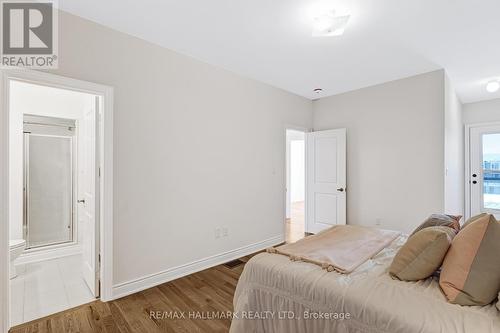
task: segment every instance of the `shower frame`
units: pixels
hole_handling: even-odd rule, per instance
[[[25,253],[48,250],[60,247],[78,245],[78,231],[77,214],[76,199],[78,194],[77,189],[78,162],[77,158],[78,154],[78,133],[77,120],[37,115],[25,114],[23,120],[24,143],[23,166],[23,235],[27,245]],[[69,226],[71,230],[69,239],[64,241],[56,241],[34,246],[30,246],[29,239],[29,184],[29,139],[31,135],[50,137],[70,138],[70,167],[71,171],[70,194],[70,222]]]

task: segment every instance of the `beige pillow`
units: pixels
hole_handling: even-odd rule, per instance
[[[448,300],[452,303],[463,305],[486,305],[492,303],[497,297],[500,290],[500,223],[496,221],[493,215],[487,214],[472,222],[462,229],[454,239],[449,251],[444,260],[439,283]]]
[[[462,229],[466,227],[473,222],[488,215],[487,213],[482,213],[478,215],[476,215],[470,218],[463,224]]]
[[[405,281],[415,281],[424,279],[430,276],[440,267],[453,239],[455,235],[455,231],[451,228],[444,226],[426,227],[412,235],[398,252],[394,258],[389,270],[389,274],[394,278]]]
[[[444,226],[452,228],[457,232],[460,230],[460,224],[459,222],[462,216],[456,216],[440,214],[433,214],[427,219],[413,231],[411,235],[413,235],[424,228],[436,226]]]

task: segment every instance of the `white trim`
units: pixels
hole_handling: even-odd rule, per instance
[[[72,245],[46,248],[34,251],[26,251],[20,255],[18,259],[16,259],[15,264],[18,265],[28,264],[43,261],[55,259],[74,255],[81,254],[82,250],[81,246],[77,244]]]
[[[470,133],[471,125],[467,124],[465,126],[465,132],[464,141],[465,139],[464,148],[464,163],[465,161],[464,170],[464,194],[465,198],[464,209],[464,221],[470,218],[471,205],[470,196],[470,184],[469,180],[470,170]]]
[[[147,275],[143,277],[118,284],[113,287],[113,295],[114,299],[120,298],[179,278],[228,262],[259,251],[264,249],[284,242],[284,235],[279,235],[269,239],[242,247],[216,255],[211,256],[153,274]]]
[[[9,157],[9,114],[4,110],[8,110],[9,100],[3,72],[0,69],[0,99],[3,103],[0,106],[0,193],[0,332],[8,332],[9,328],[9,301],[10,297],[9,274],[9,205],[8,197],[9,195]]]
[[[113,88],[108,86],[74,79],[48,73],[16,68],[0,67],[0,98],[3,102],[0,111],[0,133],[1,137],[0,150],[0,184],[1,188],[0,209],[1,214],[0,221],[0,328],[3,332],[7,332],[9,325],[9,300],[10,296],[9,283],[9,255],[8,190],[9,179],[8,166],[9,159],[8,154],[9,134],[9,81],[14,80],[87,93],[100,96],[104,99],[103,125],[101,131],[100,151],[104,158],[100,160],[101,166],[100,225],[100,235],[101,269],[100,273],[101,285],[101,300],[106,301],[112,300],[113,286]]]

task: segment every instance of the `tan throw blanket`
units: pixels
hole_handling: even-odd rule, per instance
[[[387,246],[400,235],[400,232],[353,225],[344,225],[342,226],[335,226],[319,233],[302,239],[294,243],[281,246],[280,247],[267,249],[268,253],[276,253],[289,256],[291,260],[303,261],[313,263],[321,266],[329,271],[335,270],[345,274],[350,273],[363,263],[377,254]]]

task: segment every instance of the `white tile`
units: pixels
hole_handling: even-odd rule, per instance
[[[11,294],[10,309],[11,313],[17,313],[17,312],[22,314],[24,310],[24,293],[22,294],[15,294],[17,295]]]
[[[25,311],[24,316],[23,314],[23,319],[25,323],[31,321],[42,318],[67,309],[68,308],[62,308],[59,306],[49,306],[51,307],[40,308],[33,310],[29,311]]]
[[[28,265],[24,264],[15,264],[16,272],[19,275],[24,275],[22,274],[26,273],[26,266]]]
[[[51,272],[57,270],[58,265],[57,260],[46,260],[48,261],[44,261],[35,263],[27,264],[26,267],[26,273],[30,274],[34,273],[47,272]]]
[[[59,259],[58,264],[60,266],[67,267],[71,269],[81,269],[82,257],[81,255],[73,255],[75,256],[70,256],[61,258]]]
[[[42,317],[42,316],[38,310],[37,308],[36,310],[29,312],[24,312],[23,319],[23,323],[29,322],[37,319]]]
[[[25,265],[25,272],[15,279],[11,280],[11,306],[12,322],[16,325],[44,317],[83,304],[94,301],[94,297],[85,283],[81,269],[81,255],[77,255],[58,259]]]
[[[68,298],[69,304],[73,307],[91,302],[95,300],[94,296],[84,281],[83,280],[79,283],[74,284],[65,286]]]
[[[18,276],[15,278],[10,280],[10,285],[11,295],[17,296],[25,294],[24,293],[24,288],[25,280],[23,276]]]
[[[10,299],[10,309],[11,313],[15,314],[16,323],[19,318],[19,315],[21,315],[21,321],[24,307],[25,280],[23,276],[18,276],[15,278],[10,280],[10,292],[11,290]]]
[[[23,312],[17,312],[11,311],[10,316],[10,325],[13,326],[19,325],[23,323]]]
[[[64,284],[59,272],[55,273],[42,273],[25,277],[25,293],[34,294],[38,293],[42,293],[52,291],[57,291],[64,290]]]
[[[34,293],[26,292],[24,302],[24,312],[27,313],[35,312],[46,313],[46,310],[49,310],[49,314],[61,311],[70,308],[66,292],[64,288],[61,290],[42,292],[35,291]]]

